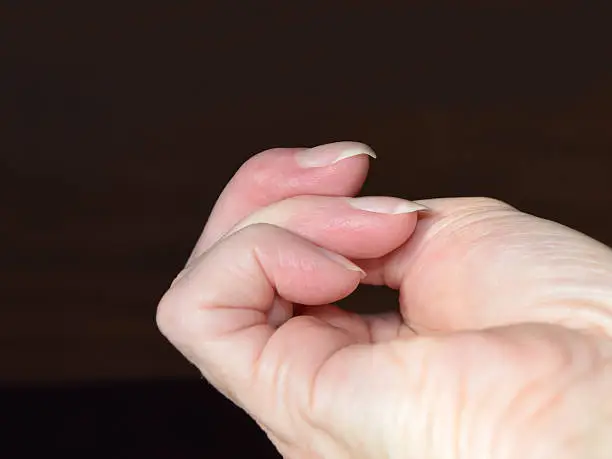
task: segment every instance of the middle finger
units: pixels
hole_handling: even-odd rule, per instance
[[[190,259],[192,259],[210,248],[215,242],[240,221],[253,212],[280,200],[300,195],[355,196],[363,184],[368,170],[368,156],[377,157],[367,145],[355,142],[337,142],[308,149],[274,149],[263,152],[249,159],[238,171],[225,188],[217,201]]]

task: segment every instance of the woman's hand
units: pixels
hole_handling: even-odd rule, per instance
[[[612,458],[612,250],[567,227],[523,213],[501,202],[485,198],[427,200],[416,203],[388,197],[355,198],[367,174],[369,148],[361,144],[344,142],[308,150],[276,149],[259,154],[244,164],[223,192],[188,263],[159,304],[157,320],[161,331],[219,390],[248,412],[260,424],[285,458],[588,459]],[[350,294],[360,283],[386,285],[400,291],[399,312],[360,317],[330,304]]]

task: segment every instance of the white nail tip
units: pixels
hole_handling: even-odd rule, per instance
[[[377,157],[374,151],[365,145],[357,148],[352,148],[345,150],[334,160],[332,164],[334,164],[348,158],[361,155],[367,155],[375,159],[378,158]]]
[[[349,158],[360,155],[367,155],[376,159],[376,155],[371,148],[364,144],[352,142],[338,142],[336,143],[318,146],[310,149],[299,151],[295,154],[296,160],[300,166],[304,168],[321,167],[329,166]]]
[[[405,201],[397,205],[392,214],[403,214],[412,213],[418,211],[428,210],[429,208],[421,204],[414,202],[409,201]]]
[[[331,260],[339,264],[345,268],[352,271],[359,272],[363,278],[366,276],[366,272],[346,258],[334,252],[321,248],[320,248],[324,255]]]
[[[356,209],[377,213],[390,214],[406,214],[429,209],[425,206],[418,203],[397,198],[383,197],[360,197],[349,199],[349,204]]]

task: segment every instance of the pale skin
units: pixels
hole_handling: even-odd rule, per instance
[[[367,174],[371,149],[360,143],[343,142],[310,149],[274,149],[256,155],[243,165],[223,191],[186,266],[160,302],[156,320],[161,331],[212,384],[255,419],[285,458],[525,459],[609,459],[612,455],[612,249],[565,226],[520,212],[505,203],[485,198],[433,199],[413,202],[391,197],[371,197],[354,200]],[[401,292],[397,312],[363,317],[332,306],[361,284],[386,285]]]

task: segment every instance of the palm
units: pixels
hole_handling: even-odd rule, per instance
[[[587,336],[541,322],[565,323],[567,308],[593,306],[592,288],[563,297],[550,297],[551,292],[559,292],[558,285],[530,282],[535,273],[554,272],[557,278],[567,280],[573,271],[589,269],[572,263],[559,267],[560,253],[583,252],[591,267],[597,243],[562,226],[524,216],[504,206],[486,209],[478,216],[469,210],[474,201],[466,201],[465,216],[449,226],[445,212],[422,222],[411,239],[387,257],[360,261],[369,274],[364,282],[385,283],[400,290],[400,313],[362,317],[331,306],[308,308],[278,329],[261,362],[267,371],[261,386],[276,389],[265,398],[266,404],[283,392],[291,403],[289,412],[285,404],[279,405],[279,413],[294,413],[288,417],[336,434],[337,438],[352,438],[360,432],[379,429],[376,439],[393,430],[389,424],[401,419],[419,426],[410,430],[416,438],[389,438],[389,450],[396,448],[397,457],[418,457],[424,451],[435,458],[490,457],[494,451],[510,451],[530,457],[576,457],[587,452],[571,450],[563,441],[587,435],[592,426],[568,425],[569,406],[578,399],[585,410],[599,406],[589,381],[604,381],[601,345]],[[291,444],[302,444],[290,432],[303,431],[281,414],[279,424],[268,428],[282,435],[274,437],[281,450]],[[377,445],[367,452],[361,443],[359,451],[350,451],[350,457],[375,457]],[[306,359],[296,359],[296,349],[305,343],[311,343]],[[530,443],[544,439],[547,451],[533,451]],[[342,457],[341,451],[330,451],[323,445],[323,457]],[[455,438],[456,442],[436,442],[436,435]],[[406,389],[411,387],[418,398],[405,400]],[[520,244],[526,233],[531,235],[531,245]],[[413,413],[427,413],[422,419],[413,419]],[[573,317],[590,311],[575,309]],[[393,264],[409,268],[393,271]],[[423,355],[421,347],[434,349]],[[406,445],[414,445],[414,450],[406,451]],[[602,272],[602,288],[607,285]],[[553,240],[557,245],[540,243]],[[457,217],[458,206],[451,209]],[[534,261],[525,265],[526,258]]]

